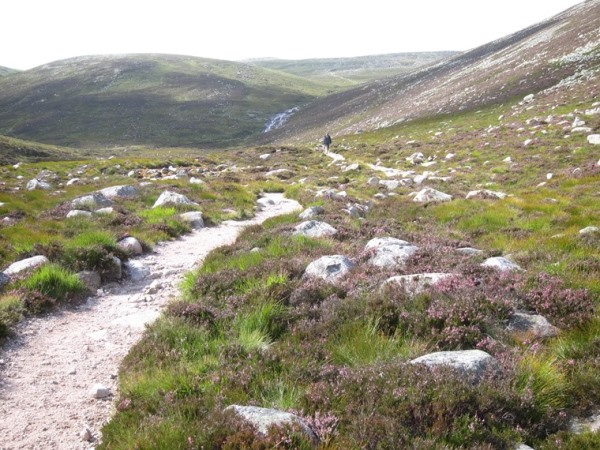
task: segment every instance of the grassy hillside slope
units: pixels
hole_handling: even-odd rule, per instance
[[[0,66],[0,77],[2,77],[13,73],[17,73],[18,71],[14,69],[9,68],[2,66]]]
[[[458,52],[444,51],[438,52],[423,52],[374,55],[346,58],[321,58],[298,60],[286,60],[273,58],[249,60],[249,64],[280,71],[285,72],[305,78],[330,86],[332,90],[340,90],[366,82],[412,71],[422,66],[456,55]]]
[[[74,149],[18,139],[0,135],[0,166],[22,162],[61,160],[72,160],[81,159],[91,156],[90,152],[83,151]]]
[[[81,57],[49,64],[0,79],[0,134],[68,146],[105,146],[129,144],[143,144],[163,146],[210,146],[221,147],[239,144],[261,133],[265,123],[270,116],[294,106],[304,104],[324,92],[324,87],[297,77],[243,64],[216,60],[170,55],[126,55],[116,56]]]
[[[561,83],[587,77],[597,71],[600,65],[600,2],[596,0],[582,3],[548,20],[450,59],[407,74],[375,82],[321,99],[302,109],[282,128],[270,133],[266,138],[287,141],[306,140],[321,136],[325,128],[340,134],[354,133],[388,126],[412,119],[459,111],[476,109],[484,106],[509,100],[514,97],[535,93]]]

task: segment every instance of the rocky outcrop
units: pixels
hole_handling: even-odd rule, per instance
[[[304,276],[310,278],[315,278],[324,280],[330,282],[336,281],[348,273],[355,265],[346,257],[342,255],[332,255],[330,256],[324,256],[310,263],[306,268]]]

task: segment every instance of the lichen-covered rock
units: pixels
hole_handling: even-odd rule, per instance
[[[37,268],[41,266],[49,263],[48,257],[41,255],[36,256],[21,260],[14,263],[9,266],[4,272],[5,275],[11,276],[20,274],[30,272]]]
[[[495,366],[496,362],[494,358],[486,352],[479,350],[464,350],[460,351],[447,351],[437,352],[425,355],[410,361],[411,364],[423,364],[429,367],[444,366],[455,369],[468,377],[472,377],[476,380],[480,379],[486,370]]]
[[[259,434],[266,436],[270,426],[297,426],[308,439],[315,445],[318,443],[318,437],[306,423],[296,415],[286,412],[278,410],[253,406],[248,406],[232,405],[225,408],[224,412],[231,411],[244,420],[254,426]]]
[[[126,252],[131,255],[143,255],[143,248],[141,244],[137,238],[131,236],[122,239],[117,242],[117,246]]]
[[[75,199],[71,203],[71,208],[76,209],[88,208],[95,209],[104,207],[108,207],[112,205],[112,201],[99,192],[93,192],[95,193],[88,194]]]
[[[558,328],[549,323],[547,319],[541,315],[522,313],[524,312],[515,312],[509,321],[507,328],[510,331],[530,335],[537,338],[547,338],[556,336],[561,332]]]
[[[451,201],[453,197],[450,195],[434,189],[430,188],[424,188],[415,195],[413,199],[414,202],[424,203],[437,202],[444,202]]]
[[[156,201],[152,208],[155,208],[165,206],[175,206],[179,205],[194,206],[198,206],[198,204],[190,200],[184,195],[169,191],[164,191],[159,197]]]
[[[204,227],[204,223],[203,219],[202,212],[196,211],[191,212],[183,213],[179,216],[181,220],[187,223],[194,229],[200,229]]]
[[[131,185],[122,185],[118,186],[108,187],[100,190],[99,192],[107,198],[109,199],[126,198],[133,198],[138,197],[139,193],[137,188]]]
[[[393,268],[403,266],[406,262],[419,248],[405,241],[390,237],[386,237],[384,238],[377,238],[373,239],[366,244],[365,249],[366,252],[372,252],[373,256],[370,260],[370,264],[383,268]]]
[[[502,272],[513,271],[521,271],[523,270],[520,266],[515,263],[504,257],[492,257],[485,260],[480,266],[492,268]]]
[[[503,192],[487,190],[479,190],[471,191],[467,194],[466,199],[471,199],[475,198],[480,199],[487,199],[491,200],[502,199],[506,198],[507,194]]]
[[[309,237],[317,238],[333,236],[337,233],[337,230],[327,223],[313,220],[303,222],[295,227],[294,234]]]
[[[342,255],[331,255],[329,256],[324,256],[310,263],[305,270],[305,276],[311,278],[316,278],[331,282],[335,281],[347,274],[355,265],[346,257]]]
[[[313,219],[315,217],[324,213],[324,208],[323,208],[319,206],[315,206],[305,209],[303,212],[299,214],[299,218],[306,221],[307,220]]]

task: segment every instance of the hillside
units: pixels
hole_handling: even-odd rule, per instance
[[[14,73],[18,72],[17,70],[1,66],[0,67],[0,77],[1,77]]]
[[[554,17],[516,33],[415,72],[374,82],[318,100],[296,113],[286,126],[269,134],[268,139],[283,140],[314,139],[322,134],[325,128],[337,134],[353,133],[380,128],[412,119],[473,109],[538,92],[556,85],[586,79],[597,72],[600,61],[600,1],[594,0],[584,2]]]
[[[326,91],[323,87],[298,77],[240,63],[171,55],[126,55],[122,56],[90,56],[55,62],[0,79],[0,134],[65,146],[107,146],[131,144],[166,146],[222,147],[240,144],[260,134],[268,118],[293,106],[304,104]]]
[[[45,161],[60,160],[73,160],[80,159],[91,156],[89,152],[30,141],[23,140],[0,135],[0,166],[10,164],[15,164],[21,162]]]
[[[280,71],[312,80],[319,83],[329,85],[333,89],[340,90],[347,87],[412,71],[422,66],[456,55],[458,52],[441,51],[439,52],[427,52],[401,53],[342,58],[321,58],[297,60],[288,60],[271,58],[248,60],[249,64]]]

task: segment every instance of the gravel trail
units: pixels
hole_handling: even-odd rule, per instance
[[[201,264],[205,257],[215,248],[233,243],[245,227],[261,223],[269,218],[295,211],[301,208],[297,202],[283,198],[283,194],[267,194],[262,202],[264,207],[252,220],[223,222],[219,227],[199,229],[177,240],[157,244],[153,253],[136,259],[149,269],[149,276],[137,283],[129,280],[103,287],[98,294],[76,308],[64,309],[46,316],[25,320],[19,326],[15,337],[9,340],[0,351],[0,449],[93,449],[101,439],[100,429],[111,417],[118,382],[117,375],[120,363],[131,347],[140,339],[146,324],[156,319],[167,302],[178,295],[178,284],[185,273]],[[110,389],[111,395],[104,399],[94,399],[88,391],[96,382]],[[87,428],[91,438],[87,441],[82,435]]]

